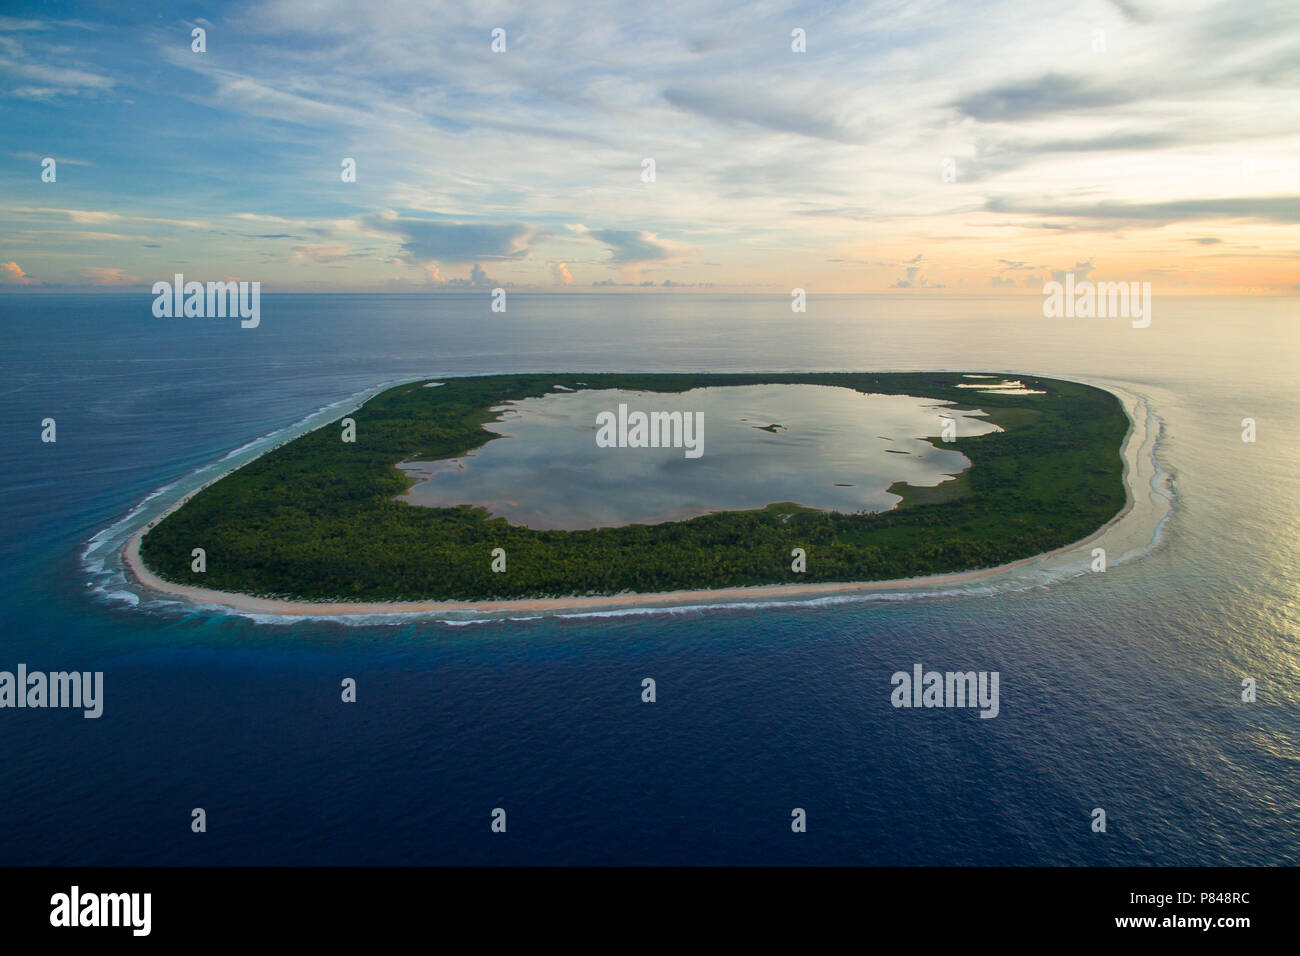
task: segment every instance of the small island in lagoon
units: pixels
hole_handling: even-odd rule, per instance
[[[1060,548],[1088,537],[1120,513],[1126,501],[1121,452],[1129,423],[1120,401],[1104,389],[1018,374],[1015,388],[984,387],[973,373],[901,373],[496,375],[412,382],[384,391],[350,414],[355,441],[341,440],[342,421],[322,426],[266,453],[201,490],[148,529],[139,542],[140,561],[162,581],[240,595],[310,602],[484,601],[836,582],[883,581],[996,567]],[[501,413],[531,400],[564,403],[629,392],[701,403],[754,386],[805,386],[922,400],[932,426],[914,437],[876,435],[878,422],[861,422],[880,441],[923,440],[926,455],[959,453],[971,465],[928,486],[896,481],[886,488],[896,506],[838,510],[836,495],[869,493],[836,474],[814,484],[801,477],[807,500],[761,499],[760,505],[649,520],[622,498],[610,505],[616,520],[596,527],[590,515],[551,515],[553,527],[535,527],[495,515],[526,506],[499,492],[490,507],[414,505],[422,482],[435,488],[442,465],[470,481],[503,435],[491,428],[516,424]],[[736,426],[762,442],[791,443],[784,453],[811,474],[826,451],[846,444],[835,435],[825,434],[811,459],[798,446],[817,430],[782,414],[780,426]],[[693,461],[679,453],[643,497],[670,496],[711,460],[708,451]],[[761,456],[753,479],[725,492],[738,501],[763,492]],[[941,437],[945,421],[987,422],[985,433]],[[556,475],[565,498],[579,504],[601,496]],[[635,460],[637,448],[608,448],[603,459],[620,468]],[[922,469],[924,455],[888,459]],[[706,415],[705,439],[725,440]],[[514,467],[563,468],[559,463],[514,462]],[[595,446],[589,428],[575,452]],[[204,549],[203,571],[195,570],[194,548]],[[640,510],[670,514],[661,501]],[[412,463],[428,468],[432,476],[416,477]],[[804,562],[792,562],[793,549],[803,549]],[[819,495],[829,506],[808,506]],[[550,514],[534,502],[540,520]]]

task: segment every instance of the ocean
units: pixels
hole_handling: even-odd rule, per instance
[[[1,528],[0,669],[103,671],[103,717],[56,709],[0,709],[0,864],[726,864],[1247,865],[1300,863],[1300,471],[1297,300],[1156,297],[1149,329],[1118,319],[1044,319],[1040,297],[810,296],[807,314],[791,314],[788,296],[705,294],[510,294],[507,313],[491,313],[488,293],[433,295],[264,294],[258,329],[227,319],[155,319],[149,295],[0,295]],[[1032,374],[1104,384],[1139,398],[1152,417],[1154,456],[1165,515],[1132,531],[1107,573],[1043,575],[950,592],[501,619],[267,620],[149,599],[124,588],[108,554],[121,532],[220,467],[347,409],[379,385],[423,377],[530,371],[810,371],[913,369]],[[999,672],[1001,709],[995,720],[970,709],[894,709],[890,676],[913,668]],[[356,679],[357,702],[340,701],[340,682]],[[192,809],[206,810],[207,832],[191,832]],[[56,419],[57,442],[40,441],[44,418]],[[656,680],[657,701],[641,702],[644,677]],[[807,832],[791,832],[793,809],[806,811]],[[506,833],[491,831],[493,809],[506,810]],[[1242,702],[1242,679],[1256,681],[1257,700]],[[1257,441],[1242,442],[1243,418],[1255,420]],[[1093,832],[1094,809],[1105,809],[1106,832]]]

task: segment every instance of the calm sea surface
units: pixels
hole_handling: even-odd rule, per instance
[[[149,296],[0,296],[0,573],[0,670],[103,670],[106,702],[100,720],[61,710],[0,710],[0,864],[563,863],[1300,864],[1300,471],[1297,300],[1157,298],[1151,328],[1135,331],[1123,320],[1043,319],[1039,298],[811,297],[806,315],[791,315],[787,296],[511,294],[508,314],[491,314],[487,295],[370,296],[264,295],[260,328],[241,330],[237,320],[154,319]],[[911,369],[1040,374],[1117,386],[1144,398],[1164,425],[1157,456],[1176,493],[1169,519],[1141,558],[1048,586],[941,597],[556,617],[462,625],[411,619],[380,624],[293,620],[277,623],[131,599],[107,585],[86,545],[156,491],[314,412],[388,381],[511,371],[758,371]],[[973,710],[894,710],[889,676],[919,662],[927,669],[999,671],[1000,716],[986,721]],[[358,681],[358,703],[339,702],[342,678]],[[507,835],[489,832],[494,807],[507,809]],[[58,443],[39,441],[43,418],[57,419]],[[790,832],[793,807],[807,810],[807,834]],[[192,808],[207,810],[208,832],[190,832]],[[1105,808],[1109,832],[1091,833],[1090,812]],[[642,678],[656,679],[658,702],[641,703]],[[1258,442],[1242,442],[1242,418],[1256,420]],[[1258,701],[1240,701],[1245,677],[1257,680]]]

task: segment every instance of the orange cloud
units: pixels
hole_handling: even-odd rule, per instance
[[[6,263],[0,264],[0,284],[17,284],[22,285],[29,284],[34,281],[14,260]]]
[[[81,275],[93,285],[100,286],[116,286],[127,285],[139,281],[137,277],[125,273],[123,269],[114,267],[88,267],[81,270]]]

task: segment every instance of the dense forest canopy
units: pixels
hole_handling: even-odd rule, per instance
[[[168,581],[266,597],[352,601],[467,600],[644,592],[785,583],[880,580],[991,567],[1052,550],[1089,536],[1125,506],[1121,448],[1129,423],[1119,400],[1104,390],[1081,384],[1022,375],[1014,376],[1043,395],[1004,395],[961,389],[962,373],[689,374],[526,374],[443,379],[440,388],[412,382],[383,392],[349,415],[356,423],[356,442],[341,442],[339,422],[319,428],[247,464],[200,492],[146,534],[140,547],[145,564]],[[556,387],[680,392],[696,387],[807,383],[847,387],[866,393],[902,394],[981,408],[1004,432],[930,443],[962,452],[973,464],[961,475],[934,488],[890,487],[904,499],[895,510],[871,514],[840,514],[778,501],[758,510],[715,513],[682,521],[577,531],[545,531],[515,526],[475,508],[426,508],[395,500],[412,482],[395,463],[458,457],[498,436],[483,428],[502,402],[553,393]],[[506,573],[492,571],[492,551],[506,550]],[[192,549],[205,549],[206,571],[192,571]],[[792,571],[792,549],[806,551],[806,571]]]

